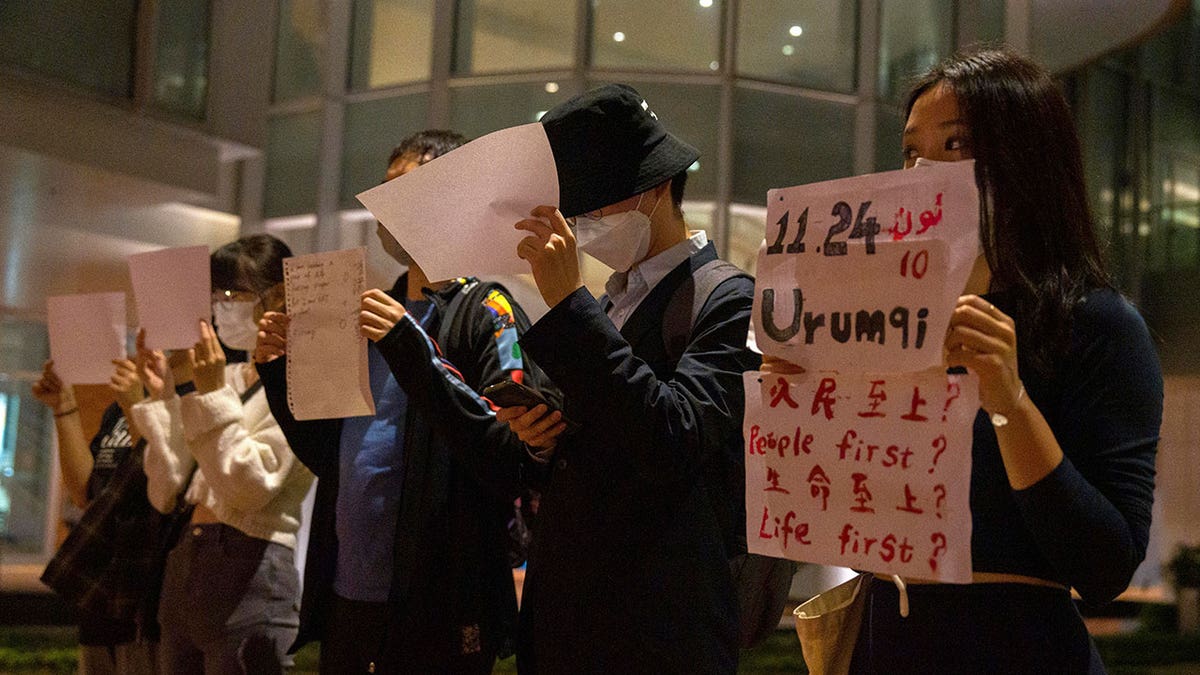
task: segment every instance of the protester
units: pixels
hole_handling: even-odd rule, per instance
[[[33,385],[33,395],[53,412],[58,441],[58,455],[63,484],[72,503],[84,510],[108,487],[115,473],[128,459],[138,439],[137,431],[128,424],[130,408],[144,397],[143,388],[136,374],[134,363],[127,359],[113,360],[114,372],[109,385],[117,399],[104,410],[98,432],[89,442],[85,441],[79,406],[72,386],[62,381],[55,371],[53,361],[46,361],[40,380]],[[80,652],[79,671],[85,675],[100,673],[145,674],[156,672],[156,625],[140,626],[135,619],[115,619],[80,608]],[[47,569],[48,582],[55,586],[82,589],[95,583],[102,573],[90,560],[56,558]],[[131,505],[125,517],[134,521],[140,506],[143,513],[151,511],[143,492],[138,502]],[[153,624],[153,617],[142,617]]]
[[[1047,72],[1023,57],[1004,51],[984,51],[947,60],[927,73],[909,94],[903,142],[905,167],[912,167],[918,158],[936,161],[974,159],[982,200],[981,240],[984,254],[955,309],[945,341],[946,366],[965,368],[979,376],[981,407],[974,424],[971,491],[973,584],[963,585],[908,582],[909,616],[901,618],[897,586],[873,583],[850,670],[856,673],[927,673],[1105,672],[1068,590],[1074,588],[1087,604],[1104,604],[1124,590],[1146,552],[1153,496],[1155,458],[1162,407],[1162,377],[1147,329],[1135,309],[1111,287],[1087,204],[1078,138],[1065,99]],[[784,373],[789,366],[777,361],[766,367]]]
[[[386,252],[408,268],[388,292],[372,288],[362,296],[361,330],[370,340],[368,359],[375,415],[337,420],[296,421],[288,409],[286,369],[287,315],[265,314],[255,355],[274,412],[298,456],[319,476],[307,562],[301,629],[296,648],[312,640],[321,640],[321,672],[425,672],[490,673],[497,656],[510,653],[516,620],[516,598],[508,554],[507,524],[514,516],[514,499],[521,494],[520,468],[526,449],[477,394],[490,384],[512,380],[545,390],[546,385],[516,344],[528,321],[504,288],[471,278],[433,282],[381,224],[377,232]],[[392,180],[459,146],[465,139],[448,131],[423,131],[403,140],[390,157],[385,180]]]
[[[743,544],[741,421],[744,400],[741,373],[758,365],[758,358],[745,347],[754,285],[745,275],[728,278],[714,288],[679,345],[668,344],[663,314],[681,288],[701,288],[704,268],[718,257],[703,231],[690,231],[680,208],[688,170],[699,152],[667,131],[641,96],[627,85],[608,85],[574,98],[549,111],[542,119],[558,167],[561,210],[541,205],[515,227],[530,233],[518,246],[550,311],[529,330],[521,344],[565,394],[565,415],[582,426],[576,434],[562,435],[564,421],[540,409],[505,408],[497,415],[550,462],[523,595],[519,670],[530,673],[629,672],[733,673],[737,665],[738,618],[728,560],[731,547]],[[614,269],[600,303],[581,284],[576,246]]]
[[[291,255],[286,245],[269,235],[252,235],[223,246],[210,257],[217,331],[205,321],[199,322],[200,339],[193,349],[172,354],[177,367],[172,370],[162,352],[147,350],[144,330],[138,336],[138,373],[151,398],[132,407],[132,416],[147,441],[145,463],[151,504],[164,513],[192,504],[191,523],[168,557],[159,612],[162,628],[160,667],[166,673],[279,673],[290,663],[286,653],[295,636],[298,623],[299,582],[293,558],[303,501],[313,475],[296,460],[271,413],[254,367],[248,363],[227,364],[219,338],[231,349],[251,349],[256,334],[255,321],[266,311],[283,309],[283,259]],[[176,394],[172,381],[190,372],[196,390],[181,397]]]

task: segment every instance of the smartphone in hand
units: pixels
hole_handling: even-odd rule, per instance
[[[541,394],[532,388],[510,380],[507,380],[490,385],[483,390],[482,395],[495,405],[502,408],[515,407],[524,407],[531,409],[539,405],[546,405],[548,412],[558,409]],[[572,433],[580,426],[564,416],[560,419],[566,423],[565,433]]]

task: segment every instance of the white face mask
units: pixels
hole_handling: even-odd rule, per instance
[[[212,303],[212,309],[218,338],[223,344],[231,349],[250,351],[256,347],[258,329],[254,317],[254,312],[257,302],[249,301],[221,301]]]
[[[618,272],[626,272],[636,263],[641,261],[648,254],[651,238],[651,218],[661,199],[661,194],[649,216],[639,211],[643,193],[634,209],[611,215],[594,218],[583,215],[576,217],[576,230],[577,248]]]

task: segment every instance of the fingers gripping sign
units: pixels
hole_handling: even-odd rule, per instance
[[[189,352],[189,358],[197,391],[202,394],[213,392],[219,389],[225,385],[225,376],[224,372],[226,363],[224,352],[214,331],[207,321],[201,320],[200,325],[201,338]]]
[[[45,362],[41,378],[32,387],[33,393],[36,399],[56,413],[67,411],[76,405],[72,386],[63,383],[55,371],[53,359]]]
[[[139,330],[136,340],[137,355],[135,360],[138,376],[153,399],[164,399],[174,388],[173,379],[164,354],[161,350],[149,350],[146,345],[146,332],[144,328]]]
[[[362,294],[360,313],[360,327],[362,334],[374,342],[377,342],[390,332],[403,317],[407,313],[402,304],[380,289],[371,289]]]
[[[136,365],[134,361],[127,359],[115,359],[111,361],[114,366],[114,372],[110,380],[110,387],[116,395],[117,402],[127,414],[133,405],[141,401],[144,396],[143,386],[138,376]]]
[[[531,234],[520,241],[517,250],[518,256],[528,261],[540,293],[549,307],[553,307],[583,285],[581,278],[574,234],[559,211],[554,206],[542,205],[532,210],[531,217],[515,223],[515,229],[527,231]]]
[[[1008,414],[1017,407],[1024,395],[1018,370],[1016,332],[1013,319],[978,295],[966,295],[959,298],[950,322],[945,343],[946,365],[963,367],[978,374],[981,406],[990,413]]]
[[[287,346],[287,330],[290,319],[286,314],[275,312],[266,312],[258,323],[257,343],[253,355],[254,363],[266,363],[274,360],[286,354]]]

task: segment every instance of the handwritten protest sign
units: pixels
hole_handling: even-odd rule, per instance
[[[366,338],[358,330],[361,295],[365,289],[365,247],[293,257],[284,259],[285,293],[289,317],[286,373],[289,409],[298,420],[338,418],[375,414],[375,407],[370,388]]]
[[[74,295],[51,297],[47,299],[48,326],[51,358],[56,372],[64,382],[72,384],[93,384],[108,383],[114,371],[112,360],[125,358],[126,326],[126,294],[117,292]]]
[[[769,191],[765,246],[759,255],[753,320],[758,349],[805,367],[852,372],[896,372],[926,369],[941,362],[941,345],[955,302],[978,255],[979,196],[975,183],[973,161],[935,164],[918,170],[889,172]]]
[[[884,375],[820,373],[782,376],[755,372],[745,372],[746,412],[744,425],[748,549],[755,553],[910,577],[962,583],[971,580],[971,519],[969,506],[972,424],[978,409],[978,385],[974,375],[946,375],[940,368],[922,372]]]
[[[369,209],[432,279],[450,279],[458,276],[528,274],[530,265],[516,255],[517,245],[529,232],[514,230],[514,224],[530,216],[530,210],[539,205],[558,205],[559,194],[558,175],[547,136],[541,123],[531,123],[487,134],[404,175],[357,195],[360,202]]]
[[[209,252],[207,246],[195,246],[165,249],[131,255],[128,260],[139,323],[146,332],[146,344],[151,349],[181,349],[194,347],[200,337],[199,320],[211,321],[211,303],[212,293],[210,271]]]

